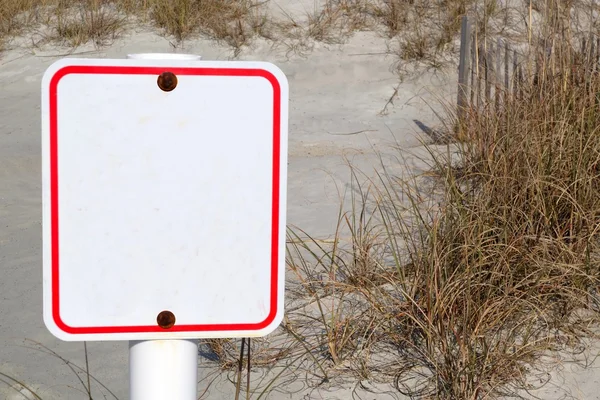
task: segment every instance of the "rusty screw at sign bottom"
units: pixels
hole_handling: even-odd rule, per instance
[[[172,312],[168,311],[163,311],[158,314],[157,319],[157,325],[164,329],[169,329],[173,327],[176,321],[175,316]]]

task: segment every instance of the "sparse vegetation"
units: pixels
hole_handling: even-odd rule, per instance
[[[91,41],[97,45],[104,45],[121,35],[132,18],[154,24],[177,41],[182,41],[196,35],[202,35],[224,42],[238,50],[255,35],[267,36],[267,19],[263,9],[263,4],[250,0],[104,0],[0,0],[0,38],[4,40],[40,26],[44,41],[53,41],[75,47]]]
[[[537,74],[525,77],[515,94],[504,93],[502,104],[469,108],[466,118],[457,122],[451,107],[446,118],[448,132],[455,132],[460,141],[449,145],[446,152],[438,152],[435,145],[429,146],[431,167],[436,174],[403,179],[384,169],[375,181],[353,172],[352,209],[340,215],[340,229],[331,243],[326,246],[298,229],[290,231],[290,266],[311,305],[298,316],[289,316],[291,328],[302,318],[318,321],[324,337],[312,326],[294,337],[308,348],[318,348],[318,369],[329,371],[344,369],[359,378],[394,382],[397,390],[415,399],[462,399],[497,398],[535,388],[530,375],[543,366],[542,356],[557,352],[570,353],[596,334],[598,326],[598,286],[600,282],[600,142],[598,138],[600,78],[597,73],[598,62],[572,44],[571,36],[558,28],[563,24],[549,24],[543,29],[545,36],[554,38],[549,57],[538,59]],[[541,54],[536,44],[527,55]]]
[[[549,2],[524,2],[520,27],[507,27],[515,10],[501,9],[496,1],[483,1],[477,13],[479,31],[483,37],[509,33],[529,44],[525,56],[551,55],[537,60],[536,75],[526,76],[517,94],[502,93],[498,106],[471,107],[459,122],[450,106],[445,123],[456,139],[441,152],[429,145],[432,172],[407,179],[384,167],[375,180],[352,170],[351,210],[340,208],[338,228],[332,241],[324,242],[295,227],[288,230],[289,299],[292,303],[275,342],[253,340],[253,365],[268,366],[286,360],[285,368],[298,361],[320,384],[342,373],[361,380],[391,382],[398,391],[416,399],[472,399],[497,398],[533,388],[530,377],[541,365],[543,355],[558,351],[569,352],[597,333],[600,283],[600,109],[600,66],[574,46],[582,35],[597,35],[593,22],[583,28],[572,20],[577,3]],[[56,37],[76,46],[92,39],[97,45],[115,37],[125,24],[122,14],[136,10],[179,41],[199,33],[221,40],[238,49],[256,35],[267,35],[270,26],[260,4],[247,0],[226,1],[210,0],[130,0],[119,2],[83,1],[77,7],[54,1],[0,1],[0,37],[18,34],[29,23],[41,23],[40,14],[53,10],[49,21],[56,21]],[[310,11],[305,21],[291,20],[272,25],[292,39],[338,43],[356,30],[371,29],[398,40],[400,58],[439,66],[439,55],[447,55],[459,29],[461,16],[474,8],[474,0],[431,2],[423,0],[328,0],[323,9]],[[236,369],[237,345],[229,339],[205,341],[224,370]],[[536,31],[530,23],[532,11],[542,13]]]
[[[452,145],[444,156],[431,149],[432,167],[438,177],[417,177],[407,181],[385,171],[374,181],[354,175],[352,190],[361,194],[352,199],[353,209],[339,217],[345,229],[341,229],[328,247],[294,229],[290,237],[290,269],[297,274],[303,292],[313,305],[298,314],[289,315],[288,329],[296,329],[301,319],[319,321],[319,329],[307,323],[294,338],[322,351],[315,353],[321,368],[350,370],[356,377],[394,381],[397,389],[413,398],[464,399],[496,398],[531,388],[530,374],[540,366],[541,356],[557,351],[572,351],[587,339],[594,337],[598,321],[596,289],[600,283],[600,142],[598,138],[600,78],[595,74],[586,81],[570,74],[570,68],[553,72],[545,68],[544,84],[524,83],[523,97],[507,97],[501,110],[486,108],[472,111],[460,126],[463,142]]]
[[[156,0],[149,0],[149,6],[151,19],[160,27],[180,41],[194,34],[203,34],[209,37],[224,41],[233,47],[238,48],[245,43],[252,37],[258,34],[265,34],[266,17],[259,4],[252,0],[176,0],[172,1]]]
[[[125,21],[125,17],[120,14],[113,5],[100,0],[84,0],[78,3],[74,4],[65,0],[60,0],[53,9],[55,26],[53,34],[48,38],[63,42],[72,47],[76,47],[90,41],[97,45],[103,45],[108,43],[117,38],[123,32]]]

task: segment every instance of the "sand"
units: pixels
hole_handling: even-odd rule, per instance
[[[389,158],[406,160],[405,172],[413,173],[427,168],[417,155],[424,153],[420,142],[431,140],[424,130],[440,125],[430,107],[438,97],[452,102],[455,86],[455,70],[451,69],[446,73],[426,73],[401,82],[394,69],[395,55],[386,55],[386,41],[374,33],[358,32],[343,45],[312,43],[313,48],[302,55],[290,53],[285,46],[274,47],[264,40],[256,40],[239,55],[238,59],[270,61],[276,64],[286,73],[291,88],[289,146],[288,222],[324,239],[333,233],[341,197],[347,189],[350,177],[348,161],[371,175],[379,163],[377,151]],[[62,48],[31,49],[20,47],[0,54],[0,372],[13,376],[30,386],[44,399],[83,399],[87,396],[68,366],[56,357],[35,349],[29,339],[40,343],[80,366],[84,366],[83,343],[60,342],[47,331],[42,320],[40,120],[40,80],[45,68],[70,50]],[[90,368],[95,377],[104,384],[120,399],[128,399],[128,351],[126,342],[88,343]],[[174,51],[168,40],[148,30],[140,29],[101,49],[85,46],[75,50],[74,57],[124,58],[127,53]],[[557,400],[567,392],[579,399],[597,399],[599,374],[592,368],[583,372],[565,367],[562,380],[555,378],[558,388],[546,388],[540,397]],[[309,391],[298,382],[282,382],[278,390],[268,395],[268,399],[350,399],[354,384]],[[188,41],[176,51],[203,55],[204,59],[219,60],[232,59],[232,49],[207,40]],[[312,0],[302,2],[287,0],[269,4],[274,13],[285,11],[297,15],[315,7]],[[232,386],[222,374],[203,399],[231,399]],[[17,384],[0,385],[0,399],[25,399],[31,396]],[[203,391],[214,367],[209,361],[202,360],[200,391]],[[403,398],[396,393],[374,394],[362,398],[383,399]],[[113,398],[107,391],[95,383],[94,398]],[[393,103],[387,104],[397,88]]]

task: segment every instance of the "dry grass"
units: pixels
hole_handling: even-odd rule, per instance
[[[207,339],[201,341],[201,346],[205,346],[211,353],[210,358],[218,364],[220,369],[225,370],[232,370],[238,367],[240,351],[239,346],[239,341],[232,339],[223,338],[219,339]],[[279,348],[275,346],[266,338],[253,338],[251,342],[252,366],[260,368],[273,365],[279,360],[284,359],[290,355],[290,349],[284,346]]]
[[[30,25],[35,17],[35,13],[34,11],[38,6],[39,1],[33,0],[20,0],[16,1],[12,0],[0,0],[0,52],[4,47],[8,39],[13,36],[23,33],[24,29]]]
[[[203,34],[209,37],[224,41],[233,47],[238,48],[246,43],[252,37],[259,34],[266,35],[266,16],[261,9],[262,5],[252,0],[175,0],[171,1],[157,0],[149,0],[148,5],[152,19],[156,24],[178,40],[182,40],[194,34]]]
[[[513,395],[521,389],[533,389],[531,373],[542,367],[543,356],[557,351],[567,355],[597,333],[599,304],[597,296],[600,283],[600,80],[599,67],[565,41],[555,42],[551,58],[541,61],[537,77],[523,81],[516,95],[504,94],[497,108],[489,105],[471,109],[457,127],[461,142],[451,145],[445,156],[431,150],[432,166],[437,175],[436,181],[424,176],[405,181],[384,170],[375,182],[354,174],[352,210],[339,216],[340,226],[333,241],[326,245],[297,229],[290,232],[289,263],[298,283],[292,292],[307,299],[308,306],[289,312],[286,327],[305,349],[310,349],[316,372],[328,376],[343,371],[365,380],[392,382],[400,392],[417,399],[485,399]],[[454,114],[448,115],[448,126],[455,126]],[[450,163],[450,148],[459,161]],[[545,34],[554,32],[550,25]]]
[[[0,5],[0,40],[6,40],[17,35],[35,31],[38,36],[42,36],[41,42],[46,41],[58,42],[70,46],[75,47],[88,42],[92,42],[97,45],[103,45],[109,43],[120,35],[123,31],[125,23],[125,17],[120,13],[112,2],[101,0],[81,0],[77,1],[57,0],[1,0]]]
[[[179,42],[196,35],[201,35],[224,42],[238,50],[256,35],[268,36],[267,18],[263,10],[263,4],[252,0],[81,0],[74,1],[64,0],[0,0],[0,44],[12,37],[35,29],[37,33],[42,33],[43,40],[57,42],[75,47],[88,42],[101,45],[109,43],[123,33],[129,22],[149,22],[161,28],[166,35],[172,36]]]
[[[0,0],[0,43],[34,28],[43,27],[44,38],[75,46],[91,41],[99,45],[107,43],[120,35],[129,23],[150,23],[160,28],[165,35],[172,36],[178,42],[200,35],[221,41],[233,47],[237,54],[253,37],[260,36],[288,45],[290,51],[301,52],[312,48],[311,41],[330,43],[341,43],[358,30],[372,30],[391,40],[391,51],[397,53],[402,64],[414,62],[437,68],[447,64],[456,50],[456,39],[459,33],[461,17],[466,14],[476,15],[480,34],[529,35],[527,24],[530,13],[550,14],[555,10],[564,10],[557,18],[564,19],[565,10],[576,10],[568,24],[581,28],[589,8],[580,0],[539,3],[517,2],[501,7],[496,0],[457,0],[439,1],[417,0],[325,0],[323,6],[308,12],[303,20],[290,16],[284,21],[274,21],[266,13],[265,1],[258,0]]]
[[[114,4],[99,0],[82,0],[78,3],[70,2],[66,0],[61,0],[54,6],[52,20],[53,24],[53,34],[48,38],[62,42],[72,47],[76,47],[91,41],[96,45],[100,46],[109,43],[118,37],[123,31],[125,23],[125,17],[119,13]]]
[[[308,12],[303,20],[290,16],[284,21],[274,21],[266,13],[265,2],[257,0],[0,0],[0,38],[6,39],[41,25],[48,40],[56,40],[75,46],[91,41],[97,44],[104,44],[119,36],[129,23],[151,23],[179,42],[199,35],[222,41],[238,51],[254,37],[260,36],[281,42],[289,46],[291,51],[300,51],[312,48],[310,42],[342,43],[356,31],[371,30],[391,39],[396,53],[403,62],[417,62],[437,68],[450,61],[449,55],[455,51],[461,16],[466,14],[477,15],[478,25],[482,34],[489,35],[509,30],[513,31],[528,18],[529,4],[517,4],[511,7],[500,7],[496,1],[484,0],[478,7],[475,0],[430,1],[426,0],[326,0],[323,6]],[[577,8],[586,9],[582,6],[560,6],[563,9]]]
[[[35,0],[22,0],[18,1],[8,0],[0,0],[0,37],[21,33],[23,28],[31,21],[31,14],[29,11],[34,10],[40,2]]]
[[[600,231],[600,153],[598,99],[589,93],[600,93],[600,79],[596,78],[592,88],[570,84],[565,90],[561,80],[538,89],[547,95],[542,102],[539,91],[525,101],[507,102],[504,113],[473,113],[461,127],[468,140],[458,148],[463,163],[454,167],[434,155],[442,183],[437,193],[423,192],[420,178],[410,183],[385,174],[371,186],[371,193],[354,201],[358,207],[342,217],[351,238],[344,241],[339,233],[333,245],[325,247],[313,239],[300,239],[300,233],[291,236],[290,269],[295,272],[313,308],[288,314],[288,328],[295,330],[294,338],[313,351],[321,370],[345,370],[362,379],[393,381],[398,390],[414,398],[463,399],[497,398],[529,385],[530,372],[538,367],[542,356],[554,351],[570,351],[592,335],[590,328],[597,325],[597,301],[592,298],[600,283],[599,235]],[[441,207],[431,199],[442,194]]]
[[[307,15],[304,31],[306,37],[327,43],[341,43],[355,32],[363,30],[372,30],[386,37],[397,39],[398,45],[398,53],[402,60],[424,61],[433,65],[438,65],[442,56],[458,33],[460,26],[460,17],[466,13],[473,3],[473,0],[456,0],[448,2],[432,2],[424,0],[327,0],[321,9],[315,10]],[[297,21],[292,21],[292,26],[296,27],[300,25]]]
[[[74,379],[72,385],[67,386],[77,391],[79,395],[87,399],[93,399],[94,393],[100,398],[118,400],[118,398],[105,384],[92,375],[89,368],[88,357],[87,343],[83,342],[83,351],[85,364],[81,366],[68,359],[46,346],[36,341],[29,339],[24,339],[22,347],[36,352],[36,358],[39,359],[44,356],[48,356],[70,370]],[[10,375],[0,371],[0,384],[5,385],[14,392],[10,398],[40,400],[46,398],[39,395],[38,393],[42,393],[38,385],[33,386],[23,381],[16,376]]]
[[[342,43],[355,32],[366,30],[373,31],[391,40],[391,50],[398,55],[401,63],[414,62],[427,67],[438,68],[455,62],[452,57],[458,50],[458,38],[462,16],[467,15],[474,17],[479,38],[505,37],[514,42],[529,43],[533,34],[543,36],[541,31],[549,26],[558,30],[557,22],[563,25],[559,28],[568,31],[588,32],[591,25],[597,27],[597,23],[590,16],[592,11],[599,12],[598,6],[587,0],[554,1],[542,2],[517,1],[503,4],[495,0],[458,0],[440,1],[418,0],[325,0],[323,6],[306,13],[304,21],[288,16],[288,22],[277,24],[279,40],[285,41],[293,51],[311,48],[309,40],[331,43]]]
[[[307,15],[306,32],[307,36],[315,40],[330,43],[341,43],[344,39],[355,31],[367,28],[370,23],[368,16],[369,2],[350,0],[327,1],[323,8],[314,10]]]

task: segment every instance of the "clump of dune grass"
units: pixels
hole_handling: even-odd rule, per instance
[[[100,0],[81,0],[77,2],[70,2],[66,0],[59,0],[55,6],[51,9],[53,14],[51,17],[53,34],[50,38],[64,43],[72,47],[77,47],[86,43],[91,42],[98,46],[105,45],[113,41],[123,33],[126,20],[125,16],[118,11],[115,4]]]
[[[594,68],[584,63],[572,64],[566,61],[582,59],[565,44],[563,68],[541,67],[536,79],[524,79],[517,94],[505,94],[502,104],[471,109],[457,127],[462,141],[449,145],[447,153],[431,150],[430,163],[435,174],[404,180],[385,168],[376,179],[353,179],[352,208],[340,214],[340,227],[333,240],[324,243],[294,228],[290,233],[290,269],[297,275],[295,289],[309,300],[307,307],[288,315],[294,338],[311,351],[318,369],[329,375],[344,369],[363,379],[392,382],[397,390],[413,398],[466,399],[497,398],[533,388],[530,374],[542,365],[543,356],[553,352],[570,352],[594,334],[598,321],[596,293],[600,284],[600,112],[600,75],[584,73]]]
[[[352,197],[351,203],[354,209],[345,213],[341,207],[335,236],[331,242],[322,242],[298,229],[289,229],[288,266],[296,283],[290,287],[293,296],[304,297],[305,304],[289,312],[285,328],[294,338],[303,342],[303,347],[310,350],[314,359],[321,368],[327,365],[340,368],[352,360],[375,339],[373,335],[376,318],[376,312],[357,289],[362,288],[369,290],[382,284],[393,275],[395,271],[383,271],[379,263],[384,252],[383,233],[374,220],[371,207],[368,203],[369,189],[362,190],[357,184],[358,195]],[[322,371],[324,376],[328,374]]]
[[[27,25],[32,16],[27,13],[34,9],[38,1],[34,0],[0,0],[0,37],[4,37],[8,35],[13,35],[22,32],[23,27]]]
[[[460,17],[468,12],[475,2],[471,0],[455,0],[443,3],[420,0],[326,0],[323,6],[306,12],[306,21],[302,23],[290,18],[288,25],[280,24],[288,27],[287,32],[298,36],[298,30],[302,30],[305,36],[314,40],[327,43],[342,43],[355,32],[366,30],[374,31],[397,42],[399,56],[405,61],[425,61],[438,66],[441,55],[453,41],[460,29]]]
[[[369,21],[368,14],[369,6],[369,2],[350,0],[339,0],[337,1],[326,1],[322,8],[313,10],[307,14],[306,30],[307,36],[318,41],[329,43],[341,43],[350,33],[369,27]]]
[[[266,29],[267,18],[260,3],[250,0],[175,0],[171,1],[157,0],[149,0],[148,4],[152,20],[160,27],[180,41],[196,34],[201,34],[225,42],[235,48],[242,46],[252,37],[258,34],[267,34]]]
[[[121,35],[125,28],[126,17],[117,9],[116,2],[103,0],[80,0],[76,1],[60,0],[1,0],[0,5],[0,41],[20,35],[31,35],[31,41],[36,45],[45,42],[56,42],[72,47],[76,47],[88,42],[98,45],[108,44]]]
[[[474,0],[455,0],[443,2],[432,2],[424,0],[327,0],[321,3],[315,2],[314,9],[307,9],[304,16],[298,17],[287,15],[286,20],[275,23],[278,38],[293,51],[298,52],[311,47],[308,39],[329,44],[342,44],[355,33],[361,31],[372,31],[391,41],[390,51],[398,54],[403,61],[425,62],[433,66],[441,66],[444,53],[451,49],[453,41],[459,33],[461,16],[465,15],[473,8]]]
[[[173,37],[179,42],[194,36],[201,35],[226,43],[238,50],[256,35],[269,36],[268,19],[264,9],[264,4],[252,0],[76,0],[0,0],[0,42],[4,42],[8,38],[29,32],[34,28],[37,34],[43,35],[43,41],[56,41],[74,47],[90,42],[99,45],[108,44],[123,33],[129,22],[152,23],[162,29],[165,34]]]
[[[0,0],[0,52],[4,49],[10,38],[23,33],[36,22],[39,15],[38,10],[43,4],[43,0]]]
[[[215,362],[221,370],[231,370],[237,368],[239,361],[240,346],[241,340],[226,338],[219,338],[217,339],[204,339],[200,341],[200,346],[206,348],[210,354],[207,358]],[[250,351],[252,355],[252,367],[263,367],[270,366],[287,357],[291,352],[289,348],[285,346],[274,346],[268,338],[253,338],[249,343]]]

